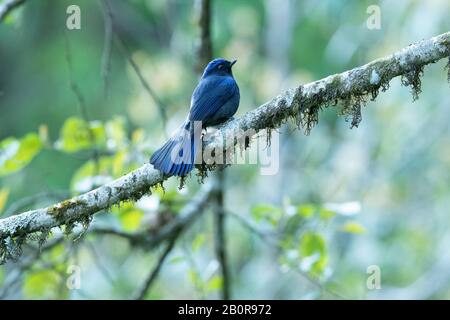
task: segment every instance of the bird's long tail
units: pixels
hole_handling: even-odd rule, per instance
[[[184,176],[190,172],[194,167],[196,146],[193,127],[188,119],[180,128],[163,146],[153,153],[151,157],[150,162],[155,168],[166,174],[170,174],[178,176]]]

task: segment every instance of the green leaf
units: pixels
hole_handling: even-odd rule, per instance
[[[260,204],[254,207],[253,207],[251,212],[253,217],[257,221],[261,221],[263,220],[267,221],[273,225],[277,225],[279,221],[283,214],[283,211],[279,208],[266,204]]]
[[[133,145],[136,145],[143,142],[145,135],[145,131],[141,128],[140,128],[133,131],[131,141]]]
[[[154,188],[153,193],[154,194],[158,196],[161,202],[171,202],[176,199],[179,195],[179,193],[176,188],[166,188],[165,186],[164,190],[161,186],[158,185],[158,186]]]
[[[321,253],[319,254],[325,253],[326,249],[325,244],[325,242],[322,236],[316,233],[310,232],[308,232],[303,235],[300,247],[300,252],[302,256],[310,256],[316,253]]]
[[[60,261],[63,256],[64,258],[64,253],[66,252],[66,248],[65,248],[64,244],[59,244],[50,250],[49,255],[50,260],[56,262],[56,261]]]
[[[1,22],[5,25],[11,25],[15,23],[16,19],[14,15],[15,14],[8,14],[5,18],[3,22]]]
[[[91,121],[89,124],[90,129],[93,136],[93,138],[95,146],[104,146],[106,143],[106,136],[105,129],[103,125],[100,121]]]
[[[319,210],[319,218],[322,220],[328,220],[332,218],[336,215],[336,212],[333,211],[323,207],[322,206]]]
[[[302,216],[298,215],[293,215],[289,217],[285,223],[283,238],[288,239],[292,238],[305,222],[304,218]]]
[[[176,256],[178,257],[174,257],[169,260],[169,263],[172,264],[177,264],[185,261],[186,260],[184,256]]]
[[[107,143],[108,148],[116,150],[124,147],[127,143],[127,139],[125,127],[125,122],[123,117],[115,117],[114,119],[107,122],[105,126],[107,138],[108,138]]]
[[[144,213],[141,209],[136,208],[135,203],[128,201],[130,202],[125,202],[120,205],[120,207],[113,207],[111,211],[118,215],[120,221],[123,229],[130,232],[136,230],[140,227]]]
[[[113,159],[112,166],[112,172],[114,177],[118,177],[125,173],[124,168],[125,161],[127,156],[126,152],[122,151],[116,153]]]
[[[71,190],[78,192],[85,192],[89,191],[94,187],[111,181],[112,179],[111,173],[113,170],[113,158],[109,157],[100,157],[98,164],[93,160],[88,161],[79,168],[75,173],[72,178],[71,183]]]
[[[142,210],[136,209],[132,210],[130,210],[120,215],[120,219],[122,226],[125,231],[134,231],[138,229],[141,224],[144,214]]]
[[[4,188],[0,189],[0,213],[1,213],[7,201],[9,193],[9,189],[7,188]]]
[[[60,133],[60,137],[56,144],[56,147],[69,153],[98,146],[105,144],[106,140],[105,130],[101,122],[95,121],[88,123],[82,119],[76,117],[72,117],[67,119],[64,123]]]
[[[123,202],[119,205],[115,206],[114,205],[111,209],[112,212],[118,215],[119,215],[131,210],[134,210],[135,206],[134,202],[130,201],[125,201],[127,202]]]
[[[316,210],[315,206],[311,204],[302,204],[304,205],[299,205],[297,209],[297,214],[303,217],[304,218],[311,218],[314,214]]]
[[[202,281],[200,276],[199,273],[192,269],[188,270],[188,279],[190,283],[194,285],[194,286],[198,288],[202,287]]]
[[[138,164],[136,162],[132,161],[132,157],[130,157],[130,155],[129,151],[125,150],[121,150],[121,151],[116,152],[112,159],[112,173],[114,177],[119,177],[125,174],[138,168]]]
[[[45,144],[47,143],[49,139],[48,134],[48,126],[44,124],[43,124],[39,126],[38,131],[38,135],[42,143]]]
[[[201,233],[202,234],[198,234],[194,239],[192,243],[192,251],[194,252],[198,251],[203,244],[206,238],[205,234]]]
[[[323,237],[319,234],[312,232],[308,232],[303,235],[301,240],[300,247],[300,253],[303,258],[308,258],[313,259],[311,264],[307,269],[307,271],[310,271],[314,274],[320,275],[324,271],[328,261],[326,243]]]
[[[23,21],[23,15],[22,13],[24,9],[24,6],[20,6],[20,5],[15,8],[15,9],[10,11],[6,16],[2,22],[3,25],[9,25],[20,24],[21,21]],[[1,1],[0,2],[1,4],[2,2],[4,3],[1,5],[5,6],[6,5],[6,1]],[[15,2],[10,2],[13,3]]]
[[[0,143],[0,176],[2,176],[15,172],[19,170],[25,166],[35,157],[42,147],[42,143],[38,135],[34,133],[31,133],[19,140],[14,138],[8,138],[4,140]]]
[[[340,231],[349,233],[358,234],[363,234],[367,231],[366,230],[362,225],[357,222],[353,221],[350,221],[346,223],[340,228]]]
[[[26,275],[23,286],[23,292],[24,296],[28,299],[53,299],[58,298],[58,291],[61,279],[59,275],[55,271],[51,270],[40,270],[42,271],[33,272]]]
[[[223,286],[223,279],[221,276],[215,275],[217,276],[213,276],[206,284],[206,291],[210,292],[220,290]]]
[[[57,143],[57,147],[65,151],[70,152],[74,152],[91,147],[91,136],[89,127],[87,123],[83,120],[78,118],[73,117],[67,119],[64,123],[60,135],[60,139]]]

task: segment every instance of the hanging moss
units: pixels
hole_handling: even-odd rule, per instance
[[[6,239],[0,239],[0,265],[2,265],[7,261],[9,257],[9,253],[7,249],[6,243]]]
[[[358,127],[362,119],[361,110],[362,106],[366,106],[367,100],[365,96],[361,95],[362,96],[353,96],[342,102],[340,109],[338,114],[345,117],[345,121],[350,122],[351,120],[351,124],[350,128]]]
[[[386,88],[387,84],[382,82],[382,78],[378,78],[377,82],[367,87],[355,88],[350,94],[342,93],[343,84],[340,76],[336,75],[333,79],[310,97],[306,98],[302,95],[299,103],[301,106],[300,111],[296,115],[296,123],[298,127],[303,129],[306,135],[310,134],[311,130],[319,122],[319,113],[324,108],[339,105],[339,109],[338,114],[345,117],[347,121],[351,121],[351,128],[358,126],[362,119],[361,108],[366,104],[368,95],[370,95],[372,100],[376,99],[379,92],[380,88]]]
[[[450,84],[450,57],[449,55],[448,61],[445,67],[447,70],[447,80]],[[449,50],[450,52],[450,49]]]
[[[166,188],[164,186],[164,181],[162,181],[158,183],[153,187],[157,188],[160,187],[164,194],[165,192],[166,194]]]
[[[185,185],[186,181],[187,175],[183,176],[181,176],[179,180],[180,182],[178,188],[180,190],[182,190]]]
[[[49,228],[43,228],[43,229],[37,232],[30,234],[27,235],[26,241],[33,241],[37,242],[39,250],[46,241],[50,235],[51,233],[51,229]]]
[[[422,66],[415,66],[413,70],[401,76],[401,81],[402,85],[411,87],[411,92],[413,97],[413,101],[417,100],[419,95],[421,92],[421,81],[420,77],[423,75],[423,71],[424,67]]]
[[[67,212],[71,209],[73,209],[81,207],[87,207],[88,205],[86,201],[78,199],[70,199],[61,202],[48,208],[47,213],[52,216],[59,222],[65,222],[66,218],[65,216]]]
[[[196,173],[198,183],[203,184],[206,177],[207,179],[208,175],[208,168],[206,164],[204,163],[196,165],[197,171],[197,175]]]
[[[18,260],[22,253],[22,247],[25,242],[27,235],[23,234],[16,237],[9,237],[5,239],[0,239],[0,265],[4,264],[6,261],[11,260],[14,262]]]

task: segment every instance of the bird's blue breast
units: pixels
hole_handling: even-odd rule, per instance
[[[231,118],[237,110],[240,98],[239,89],[233,77],[231,76],[214,76],[203,77],[194,92],[191,101],[191,108],[189,116],[189,120],[194,121],[202,121],[204,127],[209,126],[214,126],[224,122]]]
[[[240,97],[239,92],[239,90],[236,86],[237,90],[236,91],[231,97],[222,107],[217,110],[215,114],[210,117],[212,118],[207,119],[205,126],[215,126],[227,121],[228,120],[235,114],[238,108],[239,104]]]

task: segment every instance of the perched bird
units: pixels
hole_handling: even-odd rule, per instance
[[[221,124],[233,117],[239,105],[240,97],[239,89],[232,73],[232,67],[237,61],[230,61],[220,58],[212,61],[207,65],[199,82],[192,95],[189,114],[186,120],[169,140],[151,156],[150,162],[154,167],[164,173],[179,176],[185,176],[193,169],[197,151],[201,150],[201,146],[194,132],[195,123],[201,122],[201,128],[204,128]]]

